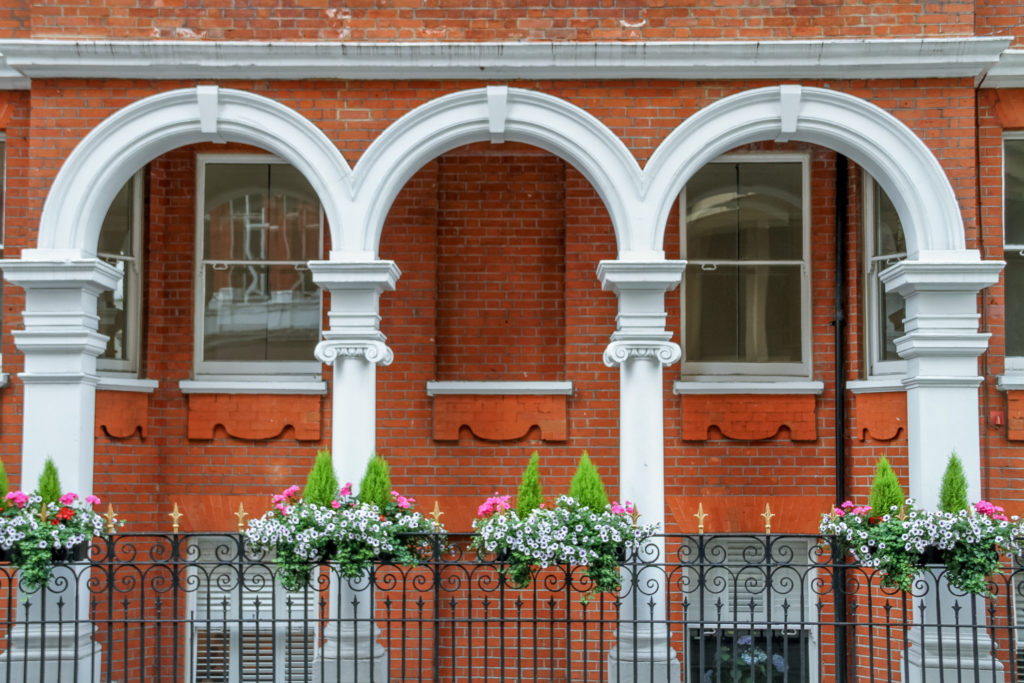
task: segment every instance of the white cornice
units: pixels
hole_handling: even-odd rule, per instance
[[[0,54],[0,91],[5,90],[13,90],[28,89],[30,86],[30,79],[18,71],[8,65],[4,57]]]
[[[427,396],[450,395],[573,395],[573,385],[571,381],[427,381],[426,386]]]
[[[380,43],[161,41],[75,41],[32,39],[0,41],[0,53],[17,72],[27,78],[83,77],[173,79],[191,78],[274,79],[558,79],[562,78],[755,79],[972,77],[980,80],[1010,44],[1010,38],[990,37],[928,38],[924,39],[656,42]]]
[[[1024,49],[1005,50],[1000,56],[997,63],[989,69],[981,85],[985,88],[1024,88]]]

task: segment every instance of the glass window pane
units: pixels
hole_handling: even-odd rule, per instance
[[[687,258],[694,260],[800,260],[803,256],[803,226],[802,165],[798,162],[746,163],[712,163],[700,170],[687,185],[686,229],[687,241]]]
[[[0,139],[0,227],[4,226],[4,197],[6,185],[6,144],[4,139]]]
[[[109,337],[107,347],[99,357],[104,359],[119,360],[129,360],[128,331],[128,317],[127,312],[129,303],[127,270],[131,265],[124,260],[107,258],[105,260],[116,268],[122,273],[122,277],[114,290],[101,293],[98,299],[99,332]]]
[[[900,219],[892,202],[887,195],[878,184],[874,182],[875,230],[874,251],[876,256],[901,254],[906,253],[905,237]]]
[[[206,265],[204,269],[205,285],[204,360],[211,361],[313,360],[313,351],[319,338],[320,320],[320,302],[319,289],[313,282],[309,270],[297,270],[293,265],[235,265],[224,267]]]
[[[1006,251],[1005,256],[1006,265],[1005,272],[1005,284],[1006,288],[1005,307],[1006,356],[1024,356],[1024,295],[1024,258],[1016,251]]]
[[[1004,194],[1005,208],[1005,239],[1007,244],[1024,245],[1024,139],[1005,140],[1005,154],[1004,158],[1005,172]]]
[[[283,164],[214,164],[205,165],[206,185],[204,193],[204,253],[206,259],[258,261],[306,261],[318,258],[320,251],[320,212],[318,200],[307,180],[293,167]]]
[[[695,267],[686,269],[686,358],[692,362],[800,362],[802,358],[801,311],[801,267],[797,265],[761,266],[718,266],[713,271]]]
[[[899,294],[884,291],[884,286],[879,283],[881,304],[878,308],[878,314],[877,329],[880,336],[878,341],[879,355],[879,361],[897,361],[901,359],[896,349],[895,340],[904,335],[905,301]]]
[[[133,194],[133,180],[129,180],[119,191],[112,202],[102,224],[98,245],[98,253],[105,255],[132,256]]]

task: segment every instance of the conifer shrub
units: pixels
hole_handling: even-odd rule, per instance
[[[969,508],[967,493],[968,483],[963,468],[962,462],[954,451],[950,456],[942,481],[939,498],[939,509],[944,512],[953,513],[958,513]]]
[[[42,498],[42,503],[57,503],[62,495],[61,486],[57,469],[51,458],[48,457],[38,481],[38,493]]]
[[[9,483],[7,474],[1,458],[0,460],[0,506],[6,504],[6,495],[9,490]]]
[[[318,450],[314,464],[309,473],[302,497],[304,501],[325,507],[329,507],[339,490],[339,484],[333,468],[332,458],[329,450]]]
[[[869,498],[869,504],[872,516],[880,517],[891,513],[894,506],[898,509],[905,503],[906,498],[896,475],[886,457],[884,456],[879,459],[873,481]]]
[[[609,503],[608,497],[598,471],[591,461],[587,452],[585,450],[581,457],[575,474],[570,485],[569,495],[581,504],[598,513],[603,512]]]
[[[534,451],[523,474],[521,484],[518,490],[516,511],[520,519],[525,519],[534,510],[540,507],[543,501],[543,493],[539,475],[539,453]]]
[[[358,497],[360,502],[377,505],[380,510],[384,510],[391,501],[391,493],[392,489],[388,463],[381,457],[374,454],[368,463],[366,472],[361,482]]]

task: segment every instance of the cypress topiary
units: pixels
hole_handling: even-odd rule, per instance
[[[302,498],[305,502],[327,507],[331,504],[339,490],[339,485],[333,467],[330,451],[325,449],[318,451],[314,464],[309,473]]]
[[[527,468],[524,470],[521,484],[518,490],[516,511],[519,517],[523,519],[540,506],[543,501],[543,493],[539,477],[539,453],[535,450],[530,458]]]
[[[969,506],[967,492],[968,485],[961,460],[954,451],[950,457],[943,477],[939,497],[939,509],[944,512],[957,513],[963,510],[967,510]]]
[[[585,506],[596,512],[602,512],[609,503],[608,497],[598,471],[591,461],[587,452],[585,450],[581,457],[575,474],[571,482],[569,495]]]
[[[905,495],[896,476],[885,456],[879,459],[869,498],[869,505],[871,509],[871,515],[879,517],[891,513],[893,507],[900,508],[905,502]]]
[[[43,470],[39,477],[38,484],[38,493],[41,497],[43,503],[58,502],[62,494],[57,468],[50,457],[47,457]]]
[[[376,504],[382,511],[390,501],[392,489],[389,472],[389,467],[386,461],[375,453],[368,463],[366,472],[360,484],[358,498],[360,502]]]
[[[6,496],[9,490],[9,484],[6,471],[1,458],[0,460],[0,505],[5,504]]]

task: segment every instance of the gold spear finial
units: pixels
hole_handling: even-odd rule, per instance
[[[433,520],[432,525],[433,530],[436,534],[440,529],[441,526],[440,521],[440,517],[445,513],[440,510],[438,501],[435,500],[434,508],[430,516]]]
[[[771,531],[771,519],[776,515],[770,511],[770,505],[766,502],[765,511],[760,515],[764,518],[765,524],[765,533],[770,535]]]
[[[703,535],[705,528],[705,520],[709,515],[703,511],[702,501],[698,506],[698,512],[694,515],[698,521],[698,533]]]
[[[640,516],[638,506],[634,503],[631,510],[630,514],[632,521],[633,528],[636,529],[638,525],[638,520]]]
[[[897,518],[902,521],[904,521],[907,519],[907,515],[906,508],[905,504],[901,504],[899,509],[899,513],[897,514]]]
[[[176,534],[179,533],[180,523],[180,518],[184,516],[182,512],[180,512],[177,502],[174,503],[173,511],[167,515],[172,519],[172,532]]]
[[[110,503],[108,505],[106,512],[102,515],[106,520],[106,530],[108,534],[112,534],[115,530],[116,514]]]
[[[240,533],[244,531],[245,527],[245,518],[249,515],[244,509],[243,504],[240,502],[238,510],[235,515],[238,519],[238,529]]]

